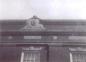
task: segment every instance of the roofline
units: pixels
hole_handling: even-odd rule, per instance
[[[69,22],[73,21],[74,22],[86,22],[86,19],[42,19],[38,18],[41,20],[46,21],[44,20],[51,22],[49,21],[55,22],[61,21],[62,23],[62,21],[65,22]],[[30,18],[26,19],[0,19],[0,22],[7,21],[24,21],[30,19]],[[52,20],[53,20],[54,21],[52,21]]]
[[[45,25],[86,25],[86,20],[80,20],[76,19],[78,20],[66,19],[68,20],[64,19],[40,19],[40,22]],[[25,22],[29,19],[10,19],[6,20],[1,20],[0,23],[4,23],[15,22],[20,22],[18,23],[22,22]]]

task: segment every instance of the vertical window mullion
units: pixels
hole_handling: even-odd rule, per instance
[[[70,52],[70,62],[73,62],[72,52],[71,54]]]
[[[21,55],[21,62],[25,61],[24,60],[24,52],[22,52]]]
[[[35,62],[35,58],[36,58],[34,54],[34,62]]]

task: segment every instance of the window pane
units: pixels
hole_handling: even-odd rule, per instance
[[[24,52],[24,57],[23,62],[40,62],[40,52],[38,51],[27,51],[29,52]]]

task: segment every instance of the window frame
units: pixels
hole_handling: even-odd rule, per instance
[[[74,52],[79,53],[85,53],[86,52],[86,48],[81,47],[78,47],[74,48],[69,48],[70,54],[69,52],[70,58],[70,62],[73,62],[73,54]]]
[[[39,52],[41,55],[41,50],[43,50],[47,51],[46,55],[47,53],[46,57],[46,61],[48,61],[48,54],[49,56],[48,52],[49,53],[48,49],[48,45],[43,45],[45,46],[41,45],[43,46],[39,45],[41,46],[34,46],[22,47],[21,58],[20,57],[20,62],[24,62],[24,55],[25,51],[28,51],[26,52],[30,51],[34,51],[32,52],[36,51],[40,51]],[[36,47],[40,49],[38,49],[33,50],[35,49],[30,50],[25,48],[29,48],[30,47]],[[25,49],[26,49],[26,50],[25,50]]]

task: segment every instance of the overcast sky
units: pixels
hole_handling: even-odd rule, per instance
[[[37,15],[39,18],[46,19],[86,19],[86,0],[0,0],[0,19],[27,19],[33,16],[33,15]]]

